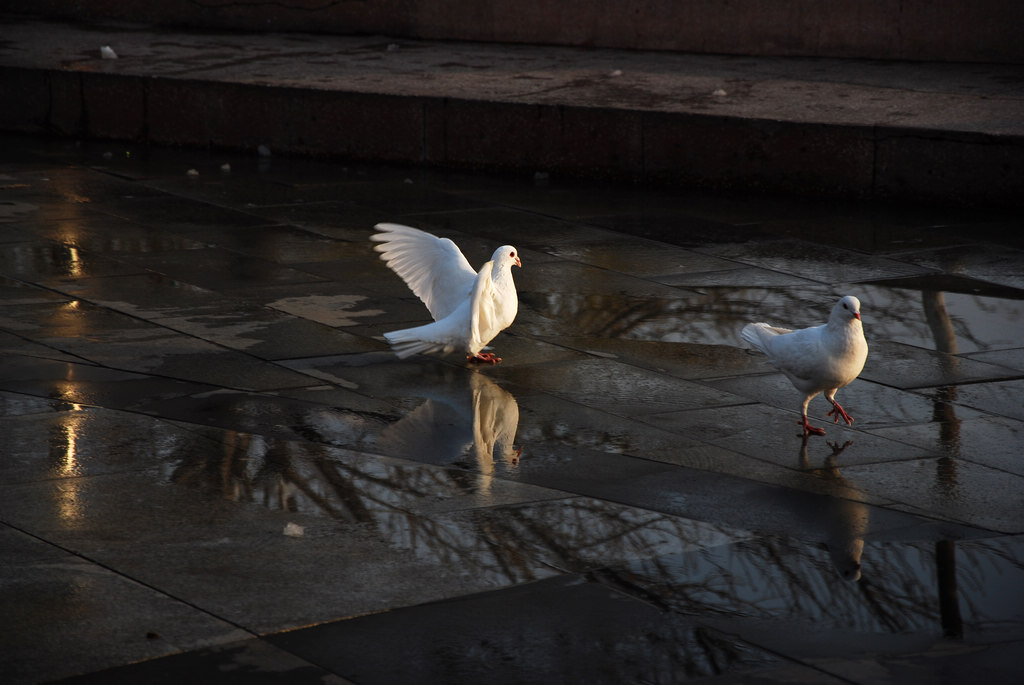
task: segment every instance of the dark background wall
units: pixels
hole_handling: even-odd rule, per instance
[[[878,59],[1024,63],[1024,3],[1019,0],[557,0],[265,0],[0,0],[0,11],[25,12],[71,20],[124,20],[156,24],[221,29],[380,34],[411,38],[533,43],[750,55],[851,57]]]

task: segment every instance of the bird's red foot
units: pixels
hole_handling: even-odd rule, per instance
[[[843,408],[839,404],[839,403],[833,400],[833,409],[828,412],[827,416],[834,416],[834,422],[838,423],[839,417],[843,418],[847,425],[852,425],[853,420]]]
[[[470,362],[496,364],[503,362],[501,358],[492,353],[481,352],[476,355],[468,355],[467,358]]]
[[[810,425],[807,420],[806,416],[797,422],[802,426],[804,432],[803,436],[812,435],[825,435],[825,430],[821,428]]]

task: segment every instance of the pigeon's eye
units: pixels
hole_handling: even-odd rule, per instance
[[[848,305],[845,303],[843,303],[843,305],[844,309],[848,309]]]
[[[513,252],[510,252],[510,257],[515,258],[516,254],[515,255],[515,251],[511,251]]]

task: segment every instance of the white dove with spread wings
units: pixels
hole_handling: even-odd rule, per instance
[[[517,250],[509,244],[499,247],[477,273],[453,241],[411,227],[389,223],[379,223],[371,240],[381,243],[374,248],[385,262],[425,304],[435,321],[430,324],[386,333],[385,337],[400,359],[420,353],[448,353],[463,349],[472,361],[497,363],[502,360],[493,354],[481,352],[493,338],[512,323],[518,311],[518,298],[511,272],[512,265],[523,267]]]

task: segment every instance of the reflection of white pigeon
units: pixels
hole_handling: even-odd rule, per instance
[[[825,544],[835,568],[844,580],[855,582],[861,578],[864,538],[869,529],[869,508],[863,503],[864,494],[840,473],[837,462],[839,455],[853,443],[849,440],[842,446],[829,442],[832,453],[826,458],[823,469],[812,469],[808,451],[808,438],[804,435],[799,458],[801,471],[819,477],[825,487],[822,495],[805,495],[804,504],[812,503],[817,506],[807,508],[804,513],[809,525],[823,526],[827,537]]]
[[[810,400],[819,393],[823,392],[834,408],[827,413],[837,422],[841,416],[849,426],[853,420],[834,398],[836,392],[856,378],[863,369],[868,352],[860,315],[860,302],[855,296],[844,296],[833,308],[828,322],[820,326],[793,331],[763,323],[748,324],[741,330],[741,337],[757,349],[765,353],[772,364],[784,373],[798,390],[804,394],[801,423],[805,434],[823,435],[825,430],[809,425],[807,419],[807,408]]]
[[[471,456],[482,475],[494,474],[496,460],[502,460],[509,468],[518,465],[522,449],[513,445],[519,421],[518,404],[512,395],[482,374],[470,372],[468,387],[464,387],[461,382],[465,377],[429,384],[430,395],[423,404],[381,433],[379,446],[389,453],[437,464],[449,465]]]
[[[395,224],[382,223],[375,226],[378,232],[370,237],[381,245],[374,246],[389,267],[398,274],[427,307],[436,322],[422,326],[386,333],[385,337],[400,359],[419,353],[466,351],[471,360],[496,363],[502,360],[493,354],[480,352],[496,335],[511,324],[517,313],[518,299],[511,271],[512,265],[522,266],[517,250],[509,245],[499,247],[479,272],[475,272],[457,246],[451,241],[414,228]]]

